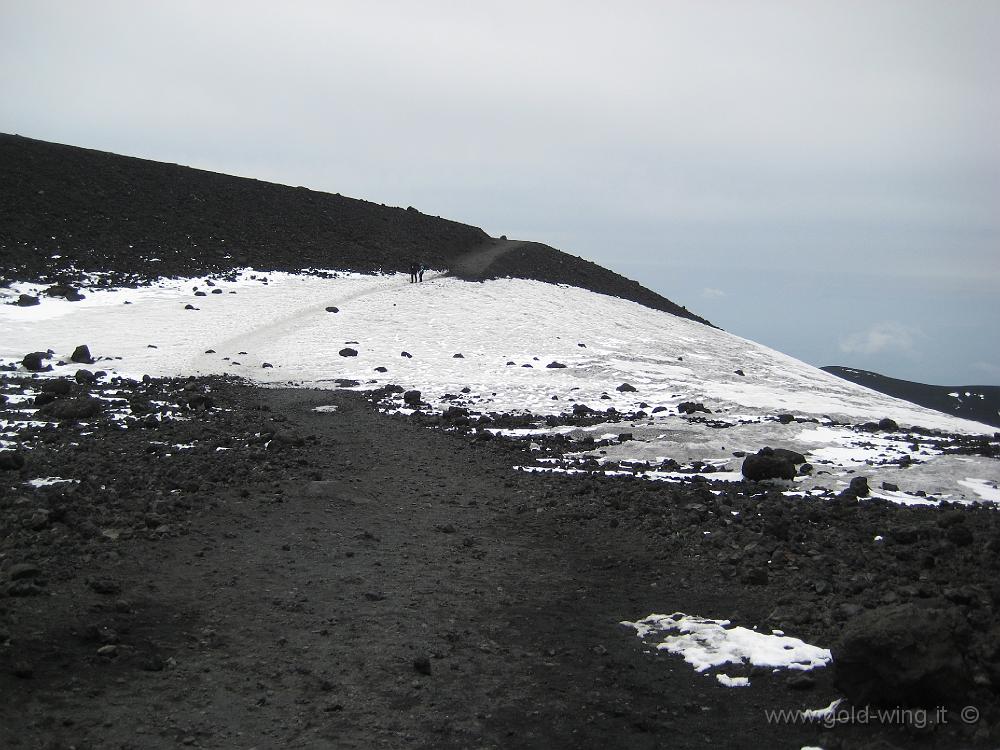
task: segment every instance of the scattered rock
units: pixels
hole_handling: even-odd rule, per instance
[[[794,479],[796,472],[795,466],[789,458],[775,454],[771,448],[765,447],[756,454],[748,456],[743,460],[742,473],[745,478],[752,481],[760,481],[770,479]]]
[[[13,565],[8,569],[7,574],[8,578],[12,581],[36,577],[40,575],[41,571],[36,565],[29,563],[18,563]]]
[[[852,478],[849,484],[849,491],[857,497],[869,497],[870,491],[867,478],[863,476],[858,476],[853,478]]]
[[[709,409],[705,407],[703,403],[690,402],[689,401],[678,404],[677,409],[678,413],[681,413],[690,415],[697,412],[712,413]]]
[[[12,304],[22,307],[28,307],[38,305],[40,304],[40,300],[38,297],[26,294],[20,294],[17,300]]]
[[[969,627],[956,610],[932,610],[907,603],[867,610],[847,624],[840,642],[833,650],[834,683],[854,705],[935,707],[940,705],[962,706],[972,687],[972,676],[960,647],[967,640]]]
[[[33,352],[24,356],[22,363],[26,370],[33,372],[47,372],[52,370],[52,366],[44,363],[44,361],[52,356],[47,352]]]
[[[878,429],[884,431],[888,431],[895,432],[899,430],[898,424],[893,420],[889,418],[882,418],[878,423]]]
[[[41,384],[40,389],[42,392],[52,394],[56,396],[65,396],[70,394],[72,390],[72,385],[69,380],[62,378],[54,378],[56,379],[46,380]]]
[[[421,402],[421,392],[418,390],[409,390],[403,393],[403,399],[404,403],[410,406],[419,406]]]
[[[345,357],[354,357],[358,356],[358,351],[350,347],[345,347],[338,352],[340,356]]]
[[[638,390],[629,383],[625,382],[616,387],[616,391],[621,392],[635,392]]]
[[[412,358],[412,354],[406,351],[402,351],[400,355],[401,357],[406,358]]]
[[[428,676],[431,674],[431,663],[428,657],[424,655],[422,655],[415,658],[412,663],[413,668],[417,673]]]
[[[89,583],[90,588],[97,593],[104,595],[116,595],[121,593],[121,585],[115,581],[108,579],[93,579]]]
[[[457,359],[461,359],[465,357],[464,356],[462,353],[455,353],[454,355],[453,353],[453,358]]]
[[[98,416],[103,408],[102,403],[99,399],[85,395],[74,399],[58,400],[39,408],[38,415],[42,417],[64,420],[89,419]]]
[[[339,308],[335,306],[329,306],[325,308],[326,312],[333,313],[337,313],[339,312]]]
[[[0,471],[16,471],[21,469],[25,464],[25,460],[24,456],[21,452],[14,450],[2,450],[0,453]]]
[[[564,369],[567,367],[566,365],[556,361],[553,361],[546,365],[546,368],[551,369]]]

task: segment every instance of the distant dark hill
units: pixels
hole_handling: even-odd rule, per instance
[[[457,268],[462,258],[504,241],[492,239],[479,228],[423,214],[412,207],[401,209],[336,195],[20,137],[0,133],[0,281],[71,281],[85,271],[113,271],[117,285],[164,276],[192,276],[249,266],[264,270],[298,270],[309,267],[369,272],[406,270],[415,258],[434,268]],[[702,322],[707,321],[640,285],[595,264],[537,243],[515,243],[518,249],[493,253],[489,264],[467,278],[490,278],[508,275],[579,286]]]
[[[821,369],[844,379],[882,393],[951,415],[1000,427],[1000,386],[956,386],[952,387],[923,384],[892,378],[872,372],[838,366],[826,366]]]

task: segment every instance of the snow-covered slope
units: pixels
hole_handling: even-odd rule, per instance
[[[260,274],[247,271],[232,280],[166,280],[153,287],[110,291],[86,290],[82,302],[46,299],[37,307],[0,306],[0,360],[18,363],[27,352],[51,349],[66,362],[76,345],[87,344],[95,356],[115,357],[96,366],[128,376],[231,373],[262,382],[336,388],[337,379],[357,380],[367,389],[390,383],[421,390],[425,400],[441,408],[456,402],[441,397],[469,388],[461,403],[480,412],[527,410],[539,415],[566,412],[577,401],[602,411],[612,406],[620,412],[666,410],[628,425],[636,440],[605,448],[601,460],[702,460],[735,473],[740,469],[732,451],[754,451],[768,443],[810,452],[809,460],[831,473],[802,482],[835,488],[854,470],[880,479],[897,471],[870,466],[908,453],[918,465],[907,470],[906,480],[923,472],[921,488],[955,498],[994,499],[1000,474],[996,460],[935,455],[927,448],[915,451],[890,434],[862,435],[833,422],[857,423],[889,417],[899,423],[963,434],[993,434],[988,426],[951,417],[867,390],[749,340],[627,301],[571,287],[508,278],[475,284],[431,274],[419,285],[402,276]],[[676,405],[687,400],[704,404],[714,425],[678,415]],[[775,419],[781,414],[820,419],[782,424]],[[38,290],[22,285],[5,293],[11,295]],[[596,434],[626,431],[618,423]],[[349,346],[358,356],[338,354]],[[615,390],[626,382],[636,391]],[[72,373],[76,365],[56,369]]]

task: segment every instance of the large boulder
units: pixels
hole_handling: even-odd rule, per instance
[[[678,413],[691,415],[697,412],[712,413],[711,410],[705,407],[703,403],[691,402],[689,401],[678,404],[677,409]]]
[[[964,659],[962,645],[968,642],[969,626],[957,611],[928,609],[909,603],[882,607],[864,612],[847,624],[839,644],[832,649],[835,684],[854,705],[935,707],[943,705],[963,706],[973,686],[971,672]]]
[[[783,455],[777,455],[770,447],[764,447],[756,454],[745,457],[742,467],[742,473],[745,478],[752,481],[759,481],[771,479],[794,479],[796,475],[795,465],[791,459]]]
[[[412,407],[420,406],[421,401],[421,392],[418,390],[408,390],[403,395],[404,403]]]
[[[63,420],[88,419],[98,416],[102,410],[102,402],[98,399],[88,396],[85,396],[73,399],[58,400],[45,405],[37,411],[39,417]]]
[[[56,396],[65,396],[70,394],[72,390],[72,385],[69,380],[62,378],[57,378],[44,381],[39,388],[42,392],[52,394]]]
[[[25,355],[22,360],[22,364],[26,370],[33,372],[44,372],[52,370],[52,366],[45,363],[45,360],[50,358],[51,355],[47,352],[33,352]]]
[[[71,356],[71,361],[75,363],[84,364],[93,364],[95,360],[92,356],[88,346],[86,345],[80,345],[75,348],[73,353]]]

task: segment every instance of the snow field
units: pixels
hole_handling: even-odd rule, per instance
[[[617,417],[590,430],[595,439],[630,431],[636,439],[578,455],[609,461],[657,462],[669,457],[683,464],[698,459],[721,469],[712,479],[738,479],[740,463],[733,451],[753,452],[765,445],[801,450],[820,471],[787,485],[788,492],[842,489],[853,475],[865,474],[874,490],[882,480],[898,483],[905,499],[918,487],[939,499],[998,501],[1000,476],[996,461],[972,457],[962,463],[921,446],[913,452],[902,435],[858,435],[849,424],[889,417],[900,423],[962,434],[993,434],[990,427],[927,410],[860,387],[746,339],[633,303],[567,286],[516,279],[472,283],[433,274],[422,284],[410,284],[405,274],[381,276],[339,273],[336,278],[246,270],[232,280],[168,279],[141,289],[83,290],[87,298],[78,302],[46,298],[36,307],[0,306],[0,362],[17,363],[30,351],[53,349],[56,360],[67,361],[75,346],[86,343],[99,361],[92,367],[129,377],[234,374],[262,384],[337,387],[337,380],[357,381],[363,390],[391,383],[422,391],[423,399],[438,410],[457,403],[475,412],[530,412],[536,415],[559,414],[582,402],[594,410],[633,413],[659,406],[666,411],[627,423]],[[675,407],[682,401],[702,402],[713,414],[678,415]],[[41,289],[22,284],[0,293],[10,298]],[[774,416],[785,413],[820,423],[777,423]],[[889,463],[907,453],[916,466],[903,470]],[[56,366],[56,374],[72,374],[78,365]],[[636,388],[635,393],[615,390],[623,382]],[[358,356],[338,354],[349,346]]]

